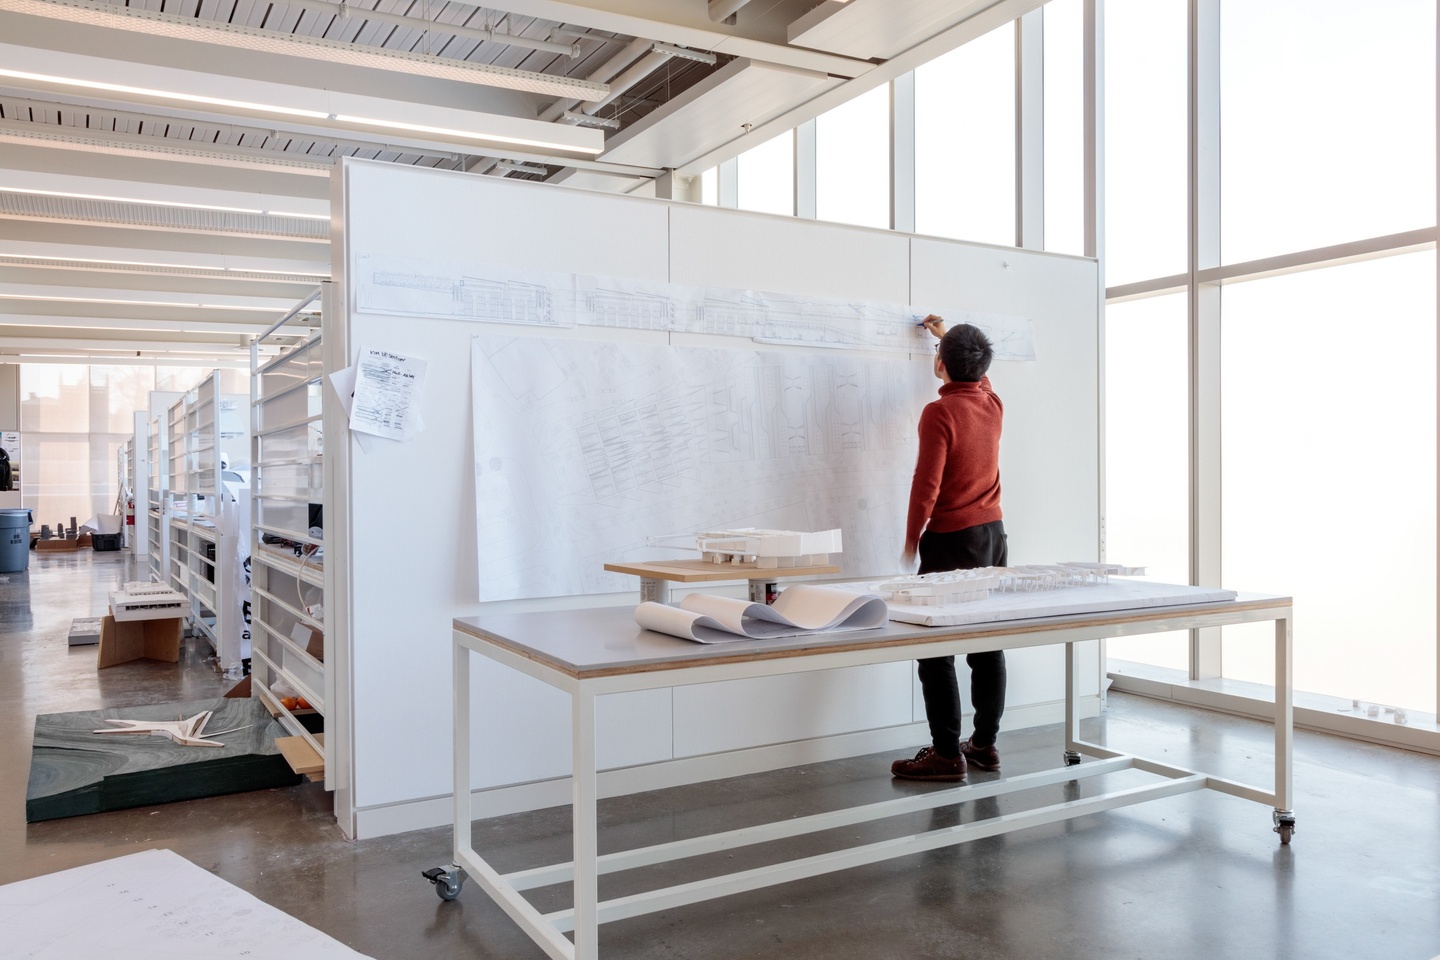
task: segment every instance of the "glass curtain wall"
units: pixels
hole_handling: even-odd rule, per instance
[[[816,209],[817,219],[880,228],[890,227],[891,166],[890,161],[890,105],[888,85],[882,85],[816,118]]]
[[[68,525],[72,515],[79,524],[96,515],[116,513],[116,450],[134,435],[133,412],[148,409],[151,390],[187,390],[206,374],[205,368],[134,366],[97,366],[58,364],[20,364],[21,495],[24,505],[34,510],[36,525]]]
[[[1010,22],[915,70],[915,151],[916,233],[1003,245],[1015,244],[1015,26]]]
[[[1196,517],[1206,535],[1218,535],[1223,586],[1296,598],[1294,685],[1306,693],[1433,713],[1436,709],[1436,251],[1414,247],[1432,239],[1436,220],[1436,7],[1432,0],[1393,0],[1380,16],[1357,16],[1354,6],[1306,0],[1200,0],[1201,15],[1218,10],[1218,42],[1199,42],[1198,101],[1219,103],[1218,119],[1197,113],[1203,142],[1220,143],[1218,191],[1190,178],[1187,4],[1178,0],[1108,0],[1104,7],[1106,216],[1106,283],[1127,298],[1108,307],[1106,321],[1107,556],[1120,562],[1150,563],[1153,574],[1188,574],[1188,473],[1192,456],[1188,410],[1190,324],[1219,331],[1219,368],[1193,384],[1199,402],[1220,412],[1219,464],[1197,464],[1221,478],[1220,514]],[[1218,640],[1222,678],[1273,684],[1269,628],[1227,627]],[[1187,670],[1187,643],[1109,643],[1110,657]],[[1219,256],[1202,250],[1191,274],[1186,203],[1193,200],[1205,223],[1218,224]],[[1191,284],[1205,294],[1191,306]],[[1196,147],[1196,170],[1207,161]]]
[[[739,209],[783,215],[794,215],[794,132],[786,132],[740,155],[737,159],[737,205]]]

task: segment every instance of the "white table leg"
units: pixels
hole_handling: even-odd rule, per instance
[[[595,740],[595,696],[582,685],[572,696],[572,731],[573,753],[572,764],[573,798],[574,929],[575,960],[595,960],[598,956],[598,930],[597,909],[598,895],[597,786]]]
[[[1275,620],[1275,798],[1275,823],[1283,843],[1288,841],[1294,828],[1293,799],[1293,686],[1292,665],[1293,643],[1291,618],[1286,616]]]
[[[471,827],[472,821],[470,758],[471,704],[470,695],[470,651],[457,642],[453,647],[453,764],[454,850],[472,849]]]
[[[1077,744],[1080,738],[1078,705],[1079,693],[1079,679],[1075,646],[1075,642],[1067,642],[1065,646],[1065,667],[1066,671],[1065,684],[1065,728],[1066,732],[1064,758],[1066,763],[1071,765],[1079,763],[1081,759]]]

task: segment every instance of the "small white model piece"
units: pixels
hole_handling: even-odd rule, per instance
[[[879,590],[893,603],[903,605],[938,606],[987,599],[991,591],[1000,588],[1002,568],[977,568],[919,575],[899,578],[881,584]]]
[[[93,731],[94,734],[130,734],[164,736],[183,746],[224,747],[223,743],[205,738],[204,729],[213,711],[203,711],[188,720],[150,722],[121,719],[105,719],[107,723],[117,726]]]
[[[889,601],[898,605],[937,606],[988,599],[991,592],[1029,592],[1107,583],[1110,576],[1135,576],[1144,574],[1145,567],[1127,567],[1115,564],[1083,563],[1064,563],[1052,565],[1029,565],[1006,567],[989,567],[931,573],[898,578],[879,584],[877,590]]]
[[[1061,565],[1068,567],[1078,567],[1094,571],[1096,575],[1102,578],[1102,582],[1107,581],[1110,576],[1146,576],[1146,567],[1142,566],[1135,567],[1125,566],[1119,564],[1086,562],[1065,562]]]
[[[753,528],[737,528],[729,530],[702,532],[695,538],[704,561],[720,564],[728,562],[736,564],[751,563],[762,569],[776,569],[830,564],[830,555],[842,552],[841,529],[813,532],[782,531]]]
[[[185,617],[189,612],[189,602],[185,596],[162,584],[154,583],[131,582],[124,585],[122,590],[110,594],[111,614],[116,621],[131,621]]]

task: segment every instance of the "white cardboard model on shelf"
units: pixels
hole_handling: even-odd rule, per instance
[[[984,600],[993,592],[1027,592],[1107,583],[1111,576],[1143,576],[1146,568],[1089,562],[1068,562],[1054,565],[1033,565],[1006,567],[987,567],[922,574],[891,579],[879,585],[880,593],[894,604],[936,606]]]
[[[742,564],[751,563],[762,569],[780,569],[794,567],[819,566],[829,564],[831,555],[842,552],[841,529],[812,532],[783,531],[754,528],[735,528],[727,530],[703,532],[696,535],[697,546],[705,562]]]

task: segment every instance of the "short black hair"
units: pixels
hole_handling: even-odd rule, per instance
[[[937,352],[952,382],[978,382],[986,375],[993,359],[993,348],[988,338],[980,329],[972,325],[961,323],[949,329],[939,343]]]

